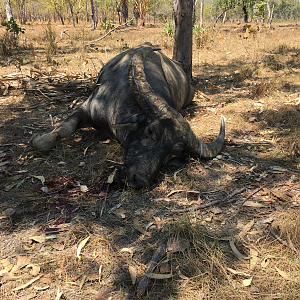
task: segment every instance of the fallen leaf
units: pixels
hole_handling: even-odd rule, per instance
[[[12,264],[11,263],[11,262],[6,259],[1,259],[0,262],[4,268]]]
[[[17,258],[17,263],[13,268],[11,271],[11,273],[14,273],[23,267],[29,264],[30,263],[30,259],[26,256],[22,256],[18,255]]]
[[[5,270],[1,270],[0,272],[0,276],[4,278],[2,279],[9,280],[17,280],[23,277],[21,276],[15,276],[11,273],[4,269]]]
[[[136,280],[136,269],[134,267],[130,266],[129,267],[129,272],[133,286],[135,284]]]
[[[160,268],[159,270],[161,274],[168,273],[172,272],[171,271],[171,268],[169,264],[167,263],[161,263]]]
[[[42,291],[47,289],[51,286],[48,285],[43,287],[34,286],[33,288],[38,291]]]
[[[264,258],[261,263],[261,267],[264,268],[265,268],[269,265],[270,261],[270,259],[266,258]]]
[[[17,299],[20,300],[29,300],[36,297],[37,293],[36,295],[36,292],[29,294],[21,297]]]
[[[243,286],[248,287],[246,286],[250,286],[252,281],[252,277],[248,279],[244,279],[243,282]]]
[[[147,273],[149,274],[144,274],[149,278],[156,279],[160,280],[158,279],[165,279],[172,278],[173,276],[173,274],[161,274],[151,273]]]
[[[31,275],[35,276],[39,274],[40,270],[40,266],[34,264],[31,264],[27,265],[27,268],[32,268],[32,270],[30,272]]]
[[[17,291],[23,289],[24,289],[29,286],[34,282],[38,280],[43,275],[40,275],[32,279],[28,282],[24,284],[13,289],[13,291]]]
[[[33,177],[41,181],[43,185],[45,182],[45,177],[43,176],[37,176],[33,175],[32,177]]]
[[[222,213],[222,210],[218,207],[215,207],[211,208],[211,210],[214,214],[218,214]]]
[[[64,249],[64,244],[58,243],[54,243],[52,246],[52,248],[56,249],[56,250],[60,251]]]
[[[249,201],[249,200],[245,202],[244,201],[243,206],[258,208],[265,207],[263,204],[253,201]]]
[[[245,259],[246,256],[245,256],[239,252],[235,245],[233,240],[232,239],[229,241],[230,245],[230,246],[235,256],[240,259]]]
[[[89,190],[87,186],[85,185],[80,185],[80,190],[85,193],[86,192]]]
[[[128,212],[123,208],[121,207],[117,209],[116,208],[114,212],[120,217],[123,219],[127,218],[126,217],[125,213]]]
[[[43,276],[40,280],[41,282],[48,285],[52,283],[53,281],[53,277],[55,276],[51,273],[47,273],[49,274],[43,275]]]
[[[41,186],[41,191],[45,193],[48,193],[49,191],[48,187],[44,186],[42,188]]]
[[[248,223],[244,226],[242,230],[239,234],[238,237],[242,239],[248,232],[254,224],[254,219]]]
[[[23,177],[23,175],[18,174],[20,175],[15,175],[9,179],[13,180],[11,181],[16,181]]]
[[[235,275],[239,275],[248,277],[252,276],[250,274],[240,271],[238,271],[228,267],[227,270],[234,274]]]
[[[286,280],[292,280],[292,279],[289,275],[289,274],[284,271],[283,271],[279,269],[275,266],[275,268],[280,275]]]
[[[16,184],[17,183],[13,183],[9,185],[8,184],[5,188],[5,191],[10,191]]]
[[[114,169],[114,171],[110,174],[108,178],[107,183],[110,184],[113,182],[116,171],[116,169]]]
[[[123,252],[128,252],[130,254],[130,258],[134,257],[133,256],[133,250],[129,248],[123,248],[119,251],[122,253]]]
[[[80,243],[77,250],[77,256],[80,260],[80,254],[82,249],[86,244],[90,237],[90,236],[86,238],[82,241]]]

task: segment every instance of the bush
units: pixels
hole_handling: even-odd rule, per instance
[[[163,30],[163,34],[167,35],[168,37],[169,35],[171,42],[173,39],[173,25],[171,21],[172,20],[168,20],[165,24],[162,25]]]
[[[100,28],[102,28],[106,30],[109,30],[113,28],[115,26],[113,25],[111,20],[105,17],[105,19],[104,17],[100,24]]]
[[[54,32],[50,23],[48,23],[46,29],[45,27],[44,36],[46,41],[46,45],[45,49],[46,53],[46,58],[49,63],[51,63],[53,59],[53,55],[55,55],[57,50],[57,44],[55,40],[56,40],[56,33]]]
[[[9,32],[5,32],[3,36],[0,37],[0,55],[3,56],[8,56],[12,55],[14,50],[17,50],[18,46],[18,40],[15,38],[14,33]]]
[[[204,27],[200,27],[200,25],[196,24],[195,24],[193,28],[193,35],[194,33],[197,48],[206,48],[210,47],[213,42],[214,44],[214,30],[213,28],[208,26]]]

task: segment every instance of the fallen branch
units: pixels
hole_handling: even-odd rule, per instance
[[[269,141],[255,142],[244,142],[228,140],[226,143],[226,144],[231,145],[241,145],[239,146],[248,145],[270,145],[274,147],[278,147],[278,146]]]
[[[98,39],[92,41],[88,41],[87,44],[99,41],[103,39],[113,31],[120,27],[121,27],[132,21],[134,18],[131,18],[131,19],[123,24],[119,25],[116,27],[115,27],[105,34],[105,35]]]
[[[298,254],[300,255],[300,251],[294,247],[295,246],[289,244],[278,236],[272,229],[270,229],[270,233],[281,243],[290,249],[294,251]]]
[[[140,298],[145,292],[148,285],[150,281],[150,279],[146,274],[152,273],[152,272],[157,265],[157,264],[166,253],[166,247],[162,242],[152,257],[150,262],[148,265],[147,272],[146,270],[145,274],[139,282],[137,289],[137,296]]]
[[[217,104],[213,104],[204,106],[197,106],[189,107],[185,109],[186,111],[190,110],[197,109],[205,108],[214,107],[220,104],[218,104],[217,102]]]
[[[189,212],[205,208],[218,204],[225,202],[229,203],[233,201],[227,201],[229,200],[236,195],[241,193],[245,191],[246,190],[245,186],[244,188],[234,190],[232,193],[223,199],[216,200],[209,203],[199,205],[194,207],[183,209],[181,209],[171,210],[172,213]]]

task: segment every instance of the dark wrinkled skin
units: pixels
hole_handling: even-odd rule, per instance
[[[90,97],[65,120],[50,133],[42,135],[33,135],[30,141],[31,146],[44,150],[52,149],[58,140],[69,136],[79,128],[91,126],[98,130],[102,139],[115,138],[126,148],[125,163],[116,176],[117,180],[139,189],[150,185],[154,177],[162,166],[174,157],[181,157],[185,150],[193,151],[192,147],[186,135],[188,130],[192,132],[188,124],[177,111],[191,103],[194,93],[189,80],[178,63],[168,58],[158,51],[147,53],[139,77],[143,82],[143,73],[146,77],[145,84],[151,86],[152,91],[149,99],[156,99],[151,105],[142,102],[144,97],[148,93],[139,86],[143,94],[141,98],[136,94],[136,87],[132,86],[133,78],[129,76],[130,62],[137,49],[152,46],[147,43],[120,54],[108,62],[101,71],[98,77],[97,86]],[[158,104],[157,111],[163,113],[156,115],[156,100]],[[147,113],[147,105],[152,107]],[[137,69],[142,65],[137,65]]]
[[[180,157],[184,149],[185,142],[182,136],[174,128],[174,122],[170,119],[164,119],[160,120],[159,119],[151,121],[146,127],[142,128],[135,138],[128,146],[123,167],[119,170],[118,177],[120,181],[127,182],[133,187],[137,189],[147,186],[152,182],[154,177],[162,166],[175,157]]]

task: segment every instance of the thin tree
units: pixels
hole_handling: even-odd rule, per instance
[[[90,0],[91,6],[91,13],[92,23],[92,27],[95,31],[96,27],[95,24],[95,20],[94,5],[93,0]]]
[[[73,27],[75,27],[75,20],[73,12],[73,6],[70,0],[67,0],[67,2],[68,2],[71,14],[72,21],[73,23]]]
[[[173,59],[179,62],[182,66],[188,77],[191,78],[192,76],[192,40],[193,18],[193,10],[194,0],[173,0]]]
[[[12,8],[11,7],[10,0],[5,0],[4,3],[5,1],[6,12],[8,22],[11,18],[13,18]]]

